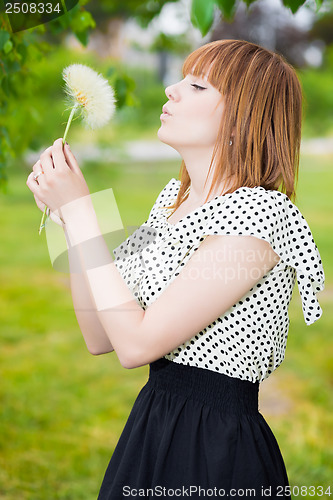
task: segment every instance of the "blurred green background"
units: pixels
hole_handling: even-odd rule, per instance
[[[138,392],[147,379],[148,367],[128,371],[121,367],[115,354],[93,357],[87,352],[72,309],[68,276],[52,270],[44,236],[38,237],[40,214],[25,183],[32,166],[31,158],[63,134],[68,115],[65,111],[61,75],[63,67],[74,62],[88,64],[104,74],[117,89],[118,97],[122,102],[112,123],[100,131],[86,131],[78,122],[74,122],[67,138],[77,156],[92,192],[112,187],[125,227],[140,225],[145,221],[158,194],[171,177],[178,177],[179,159],[137,160],[127,155],[127,145],[139,140],[155,144],[161,105],[165,102],[164,85],[156,68],[127,64],[111,57],[103,57],[94,51],[70,46],[55,33],[45,43],[45,53],[31,58],[23,92],[8,97],[1,124],[11,136],[3,139],[9,150],[22,150],[20,155],[6,155],[6,173],[8,180],[0,197],[0,343],[0,500],[88,500],[96,498],[105,469]],[[331,257],[333,249],[332,213],[333,159],[333,48],[328,41],[320,66],[299,65],[298,70],[305,96],[304,138],[296,203],[309,223],[323,260],[326,277],[326,289],[318,297],[323,310],[323,317],[309,328],[305,325],[296,284],[290,310],[291,320],[286,359],[280,368],[262,385],[261,410],[276,436],[285,460],[291,485],[296,487],[293,498],[309,496],[297,491],[297,487],[312,485],[333,491],[333,473],[332,427],[333,422],[332,295],[333,266]],[[105,153],[102,158],[81,156],[86,147]],[[27,136],[14,133],[23,128]],[[33,53],[34,41],[28,49]]]

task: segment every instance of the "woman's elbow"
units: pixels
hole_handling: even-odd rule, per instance
[[[119,361],[122,367],[126,369],[131,369],[139,367],[144,365],[148,363],[147,362],[139,360],[138,356],[132,356],[127,353],[122,354],[120,355],[116,352]],[[87,346],[89,353],[94,356],[98,356],[104,354],[114,351],[114,349],[102,349],[95,346]]]
[[[136,364],[133,360],[126,358],[126,359],[117,357],[119,360],[122,367],[126,369],[132,369],[137,367],[140,366]]]
[[[131,351],[127,350],[124,352],[118,352],[116,351],[119,361],[123,368],[128,369],[139,368],[137,367],[143,366],[149,363],[149,361],[144,353],[139,352],[132,350]]]
[[[90,354],[94,356],[96,356],[113,352],[114,349],[111,347],[105,348],[98,346],[92,345],[88,345],[87,343],[87,348]]]

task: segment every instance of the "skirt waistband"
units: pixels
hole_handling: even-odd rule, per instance
[[[162,358],[150,364],[149,380],[147,384],[150,388],[165,390],[184,397],[193,399],[217,409],[225,413],[236,415],[249,414],[258,414],[258,402],[259,382],[254,383],[214,372],[209,370],[181,364]]]

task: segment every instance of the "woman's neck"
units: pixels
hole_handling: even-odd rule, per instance
[[[208,151],[207,150],[202,151],[192,148],[191,151],[182,155],[188,173],[190,178],[190,189],[186,205],[195,207],[203,204],[206,200],[211,186],[214,173],[214,163],[210,169],[210,165],[212,160],[212,151]],[[209,199],[212,199],[218,195],[223,194],[223,190],[226,190],[227,184],[224,182],[215,187],[209,195]]]

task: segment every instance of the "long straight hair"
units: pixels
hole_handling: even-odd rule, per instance
[[[295,199],[295,191],[298,175],[302,112],[302,93],[301,86],[295,71],[282,56],[252,43],[240,40],[221,40],[206,44],[189,55],[183,64],[183,75],[206,76],[211,84],[220,91],[224,106],[224,110],[210,168],[214,167],[212,182],[206,201],[214,189],[221,184],[222,178],[230,180],[229,189],[222,194],[231,193],[243,186],[252,187],[261,186],[268,190],[281,190],[291,199]],[[189,195],[190,178],[184,162],[182,162],[179,176],[181,184],[176,201],[170,208],[176,210]]]

